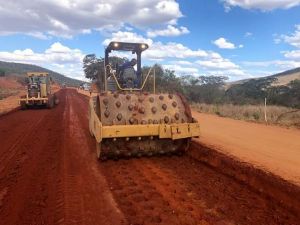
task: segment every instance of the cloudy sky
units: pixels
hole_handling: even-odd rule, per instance
[[[268,75],[300,66],[300,0],[129,0],[16,0],[12,1],[0,0],[0,60],[5,61],[30,63],[42,66],[62,73],[70,77],[83,79],[82,60],[85,55],[93,53],[103,57],[104,46],[112,40],[135,42],[147,42],[150,46],[149,50],[144,54],[144,64],[150,65],[157,62],[169,69],[175,70],[177,75],[225,75],[234,80]]]

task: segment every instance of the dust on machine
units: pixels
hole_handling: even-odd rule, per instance
[[[171,93],[156,93],[155,84],[155,67],[152,67],[146,74],[142,74],[141,65],[141,58],[143,52],[148,49],[148,45],[144,43],[111,42],[105,49],[105,53],[103,73],[101,73],[97,79],[104,82],[98,82],[99,95],[90,98],[89,107],[89,128],[91,135],[96,139],[96,151],[98,159],[102,160],[135,157],[161,155],[182,154],[188,150],[192,137],[198,137],[200,133],[200,125],[192,116],[190,108],[185,98],[181,94]],[[121,65],[113,65],[109,56],[112,51],[123,51],[130,52],[136,56],[133,59]],[[148,81],[151,76],[153,83],[151,93],[145,91],[145,86]]]

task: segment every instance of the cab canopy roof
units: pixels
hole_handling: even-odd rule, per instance
[[[45,77],[49,75],[47,72],[27,72],[27,76],[30,77],[38,77],[36,76],[41,77]]]
[[[113,41],[111,42],[110,42],[106,49],[107,52],[111,52],[112,50],[117,51],[130,51],[134,53],[141,52],[149,48],[148,44],[144,43],[133,43],[123,42]]]

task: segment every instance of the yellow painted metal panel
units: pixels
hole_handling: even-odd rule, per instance
[[[149,136],[157,136],[159,133],[159,125],[117,125],[113,126],[108,126],[102,127],[103,137],[102,135],[103,138],[126,137],[130,137]]]
[[[200,128],[199,124],[195,123],[185,123],[183,124],[176,124],[170,125],[164,124],[142,125],[122,125],[106,126],[102,127],[102,138],[110,138],[131,137],[154,136],[159,136],[160,139],[166,138],[179,139],[200,136]]]
[[[23,101],[27,101],[25,102],[32,101],[42,101],[40,100],[46,101],[49,99],[47,98],[43,98],[34,97],[30,98],[20,98],[19,100],[20,102]]]
[[[171,126],[172,139],[178,139],[192,137],[199,136],[200,134],[200,127],[198,123],[185,123],[181,124],[176,124]]]
[[[38,76],[44,76],[45,77],[49,75],[49,73],[43,72],[27,72],[27,76],[29,77]]]
[[[97,142],[101,142],[103,137],[102,134],[102,124],[99,120],[97,115],[95,113],[94,115],[94,119],[95,117],[94,124],[93,123],[95,130],[94,135],[95,133],[95,137],[97,141]]]
[[[40,84],[41,90],[41,97],[46,97],[47,95],[47,88],[46,84]]]
[[[160,124],[162,125],[158,125],[160,126],[159,133],[159,138],[163,139],[164,138],[170,138],[171,136],[171,131],[170,127],[171,129],[170,125],[164,124]]]
[[[97,142],[101,142],[105,138],[113,138],[132,137],[153,136],[157,136],[162,139],[163,138],[180,139],[185,138],[196,137],[200,135],[200,127],[199,123],[194,123],[172,124],[164,124],[132,125],[121,125],[103,126],[99,118],[94,109],[94,103],[92,99],[90,101],[89,124],[91,132],[93,133],[97,141]]]
[[[192,123],[194,124],[190,124],[191,135],[194,137],[199,137],[201,132],[200,128],[200,124],[198,123]]]

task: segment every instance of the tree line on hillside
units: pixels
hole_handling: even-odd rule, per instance
[[[6,73],[6,71],[4,69],[0,68],[0,77],[4,77]]]
[[[5,76],[14,76],[19,82],[24,83],[25,81],[25,76],[27,72],[31,72],[36,71],[41,72],[45,72],[49,73],[49,74],[56,83],[63,84],[63,83],[67,85],[68,86],[78,86],[83,82],[78,80],[67,77],[63,75],[39,66],[28,64],[20,63],[16,63],[0,61],[0,77],[1,75],[1,71],[3,71]]]
[[[182,93],[190,102],[212,104],[219,104],[230,103],[239,105],[244,104],[262,104],[264,101],[264,97],[268,99],[269,104],[282,105],[284,106],[300,108],[300,80],[291,81],[287,86],[274,86],[270,85],[278,78],[274,77],[269,77],[258,79],[252,79],[240,84],[233,85],[227,89],[225,89],[225,83],[229,78],[225,76],[197,76],[197,77],[190,75],[180,76],[176,76],[174,70],[163,69],[161,65],[155,64],[154,66],[156,74],[156,92]],[[85,73],[85,77],[95,81],[99,87],[103,88],[104,60],[103,58],[98,58],[93,54],[86,56],[83,60],[83,68]],[[121,65],[127,58],[110,57],[110,62],[114,68],[117,65]],[[145,87],[146,91],[153,91],[153,77],[150,77]],[[142,69],[143,78],[147,74],[151,67],[145,65]]]

